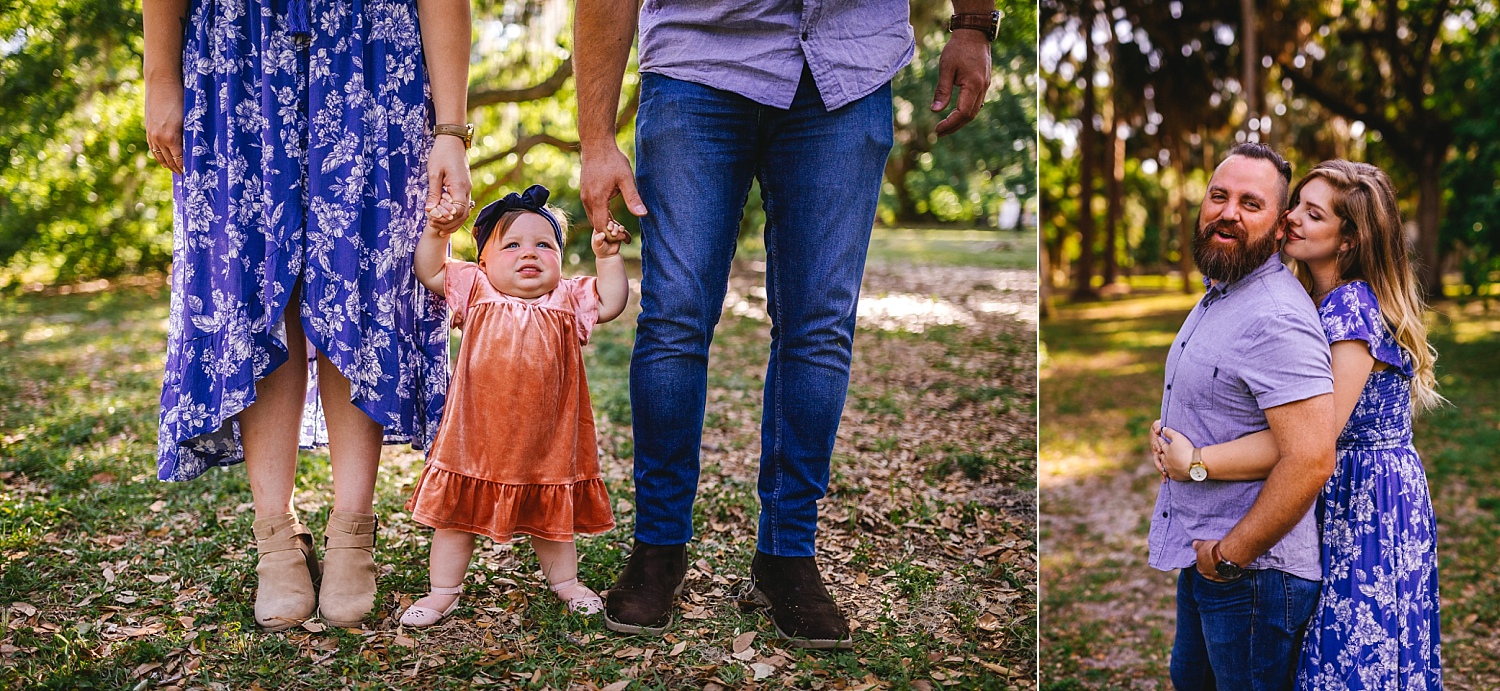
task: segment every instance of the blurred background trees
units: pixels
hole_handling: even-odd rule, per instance
[[[1153,283],[1192,290],[1191,233],[1209,172],[1236,141],[1266,141],[1293,161],[1294,180],[1320,160],[1339,157],[1370,162],[1386,170],[1397,187],[1423,284],[1430,295],[1491,295],[1500,271],[1500,111],[1491,105],[1500,81],[1500,11],[1494,3],[1439,0],[1042,0],[1039,11],[1044,107],[1040,122],[1043,259],[1052,267],[1042,278],[1043,291],[1061,290],[1078,301],[1129,289],[1125,275],[1169,277]]]
[[[0,203],[0,284],[67,282],[164,270],[170,262],[171,179],[148,155],[142,126],[140,0],[0,0]],[[918,41],[918,56],[895,78],[897,144],[888,164],[878,219],[886,225],[943,224],[983,228],[1017,228],[1034,223],[1036,208],[1036,8],[1032,2],[1003,0],[1000,38],[993,44],[994,82],[978,121],[942,141],[931,135],[938,118],[928,111],[950,6],[946,0],[912,0],[912,21]],[[477,134],[470,156],[477,198],[482,201],[535,182],[551,187],[555,200],[579,221],[577,133],[570,49],[572,3],[565,0],[476,0],[469,106]],[[622,145],[631,152],[638,81],[632,66],[624,88],[619,119]],[[747,235],[757,234],[763,221],[757,193],[752,193],[742,228]]]

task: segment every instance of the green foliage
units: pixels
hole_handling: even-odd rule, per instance
[[[170,258],[170,178],[148,156],[142,123],[140,9],[136,0],[63,0],[48,3],[8,2],[0,15],[0,151],[9,152],[0,162],[0,284],[35,278],[65,282],[99,276],[109,277],[165,267]]]
[[[947,1],[915,0],[910,4],[918,51],[911,64],[895,76],[892,85],[896,114],[896,145],[892,152],[882,196],[880,217],[887,224],[922,220],[995,225],[1002,204],[1009,198],[1029,206],[1035,194],[1037,105],[1035,3],[1018,0],[1004,0],[998,4],[1003,16],[991,55],[994,67],[990,90],[977,118],[955,134],[939,139],[934,133],[935,126],[948,112],[933,113],[929,108],[937,82],[939,57],[948,37],[946,25],[951,9]]]

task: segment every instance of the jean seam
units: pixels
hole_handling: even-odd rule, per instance
[[[781,515],[780,506],[784,476],[780,455],[782,448],[782,390],[784,382],[781,372],[781,339],[776,339],[770,361],[778,363],[772,395],[772,447],[766,455],[773,463],[772,509],[769,524],[772,535],[771,542],[773,553],[779,555],[782,547],[779,540]],[[786,324],[783,319],[780,285],[780,273],[777,260],[776,241],[777,226],[772,221],[774,203],[767,190],[764,178],[764,169],[757,165],[756,177],[761,183],[762,206],[767,219],[764,234],[766,241],[768,266],[774,267],[768,274],[773,289],[769,296],[776,296],[770,305],[774,327],[784,331]],[[764,112],[764,108],[758,108],[757,113],[757,131]]]

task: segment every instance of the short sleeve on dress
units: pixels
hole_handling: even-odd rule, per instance
[[[599,311],[599,300],[596,287],[597,278],[590,276],[567,279],[566,283],[573,299],[579,340],[583,344],[587,344],[590,340],[592,331],[598,321]]]
[[[447,259],[445,263],[445,277],[444,284],[445,298],[453,313],[452,328],[462,328],[470,301],[471,295],[477,281],[484,277],[483,272],[476,263]]]
[[[1390,366],[1409,378],[1413,373],[1409,360],[1385,324],[1373,291],[1365,281],[1354,281],[1338,287],[1327,297],[1318,312],[1329,344],[1351,340],[1362,341],[1366,343],[1374,359]]]

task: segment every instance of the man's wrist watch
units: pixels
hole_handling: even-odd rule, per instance
[[[446,124],[435,124],[432,131],[433,136],[444,135],[449,135],[457,137],[462,140],[465,149],[470,148],[472,140],[474,125],[472,123],[464,125]]]
[[[1192,459],[1188,471],[1189,477],[1196,482],[1201,482],[1208,479],[1208,471],[1202,460],[1201,453],[1201,448],[1194,448],[1192,454]]]
[[[992,42],[996,39],[1000,15],[1000,11],[995,11],[988,14],[955,14],[950,17],[949,28],[950,32],[960,29],[971,29],[983,32],[988,41]]]
[[[1219,545],[1216,542],[1211,551],[1211,555],[1215,562],[1215,571],[1219,578],[1228,581],[1236,580],[1242,577],[1246,574],[1246,569],[1224,558],[1221,553]]]

